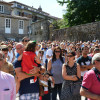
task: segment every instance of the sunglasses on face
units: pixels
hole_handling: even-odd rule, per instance
[[[75,57],[73,55],[69,55],[66,57]]]
[[[60,51],[55,51],[55,53],[60,53]]]
[[[24,40],[24,42],[28,42],[30,40]]]
[[[56,45],[52,45],[55,47],[56,47]]]
[[[100,62],[100,60],[95,60],[99,62]]]

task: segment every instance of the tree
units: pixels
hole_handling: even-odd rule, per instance
[[[63,16],[65,21],[67,18],[68,24],[69,26],[80,25],[80,24],[84,24],[97,21],[100,21],[100,9],[99,11],[100,7],[100,0],[57,0],[59,4],[60,2],[61,5],[66,4],[67,6],[66,12]]]
[[[56,29],[60,29],[68,27],[67,24],[68,24],[67,20],[61,19],[62,20],[57,20],[52,22],[52,24],[55,30]]]

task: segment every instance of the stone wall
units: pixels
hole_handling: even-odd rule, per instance
[[[11,15],[11,5],[8,5],[3,3],[3,5],[0,1],[0,6],[1,4],[4,8],[4,12],[0,12],[0,14],[5,13],[3,14]]]
[[[40,20],[42,21],[38,21],[31,24],[31,27],[32,31],[30,37],[32,40],[36,40],[39,41],[44,40],[48,40],[49,38],[49,22],[46,20]]]
[[[51,30],[50,33],[50,39],[53,40],[65,40],[76,41],[80,40],[85,41],[96,39],[99,39],[100,41],[100,22],[95,22],[93,23],[84,24],[80,25],[71,27],[58,30]]]
[[[11,15],[11,6],[9,5],[4,4],[4,13],[10,15]]]

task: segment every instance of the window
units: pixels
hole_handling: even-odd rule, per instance
[[[2,5],[0,5],[0,12],[3,13],[4,11],[4,6]]]
[[[11,26],[11,19],[7,18],[8,19],[4,19],[6,20],[5,25],[6,23],[5,27],[7,28],[10,28]]]
[[[10,35],[11,31],[11,19],[9,18],[5,18],[5,33],[9,33]]]
[[[21,8],[21,5],[17,4],[17,7],[20,8]]]
[[[24,27],[24,21],[23,20],[19,20],[19,29],[23,29]]]

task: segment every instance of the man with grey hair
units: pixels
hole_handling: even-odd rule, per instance
[[[94,66],[94,68],[93,68],[87,72],[85,74],[83,78],[82,85],[81,90],[80,88],[80,93],[83,97],[84,96],[88,98],[88,100],[100,100],[100,53],[97,53],[93,56],[92,61],[92,62]]]

